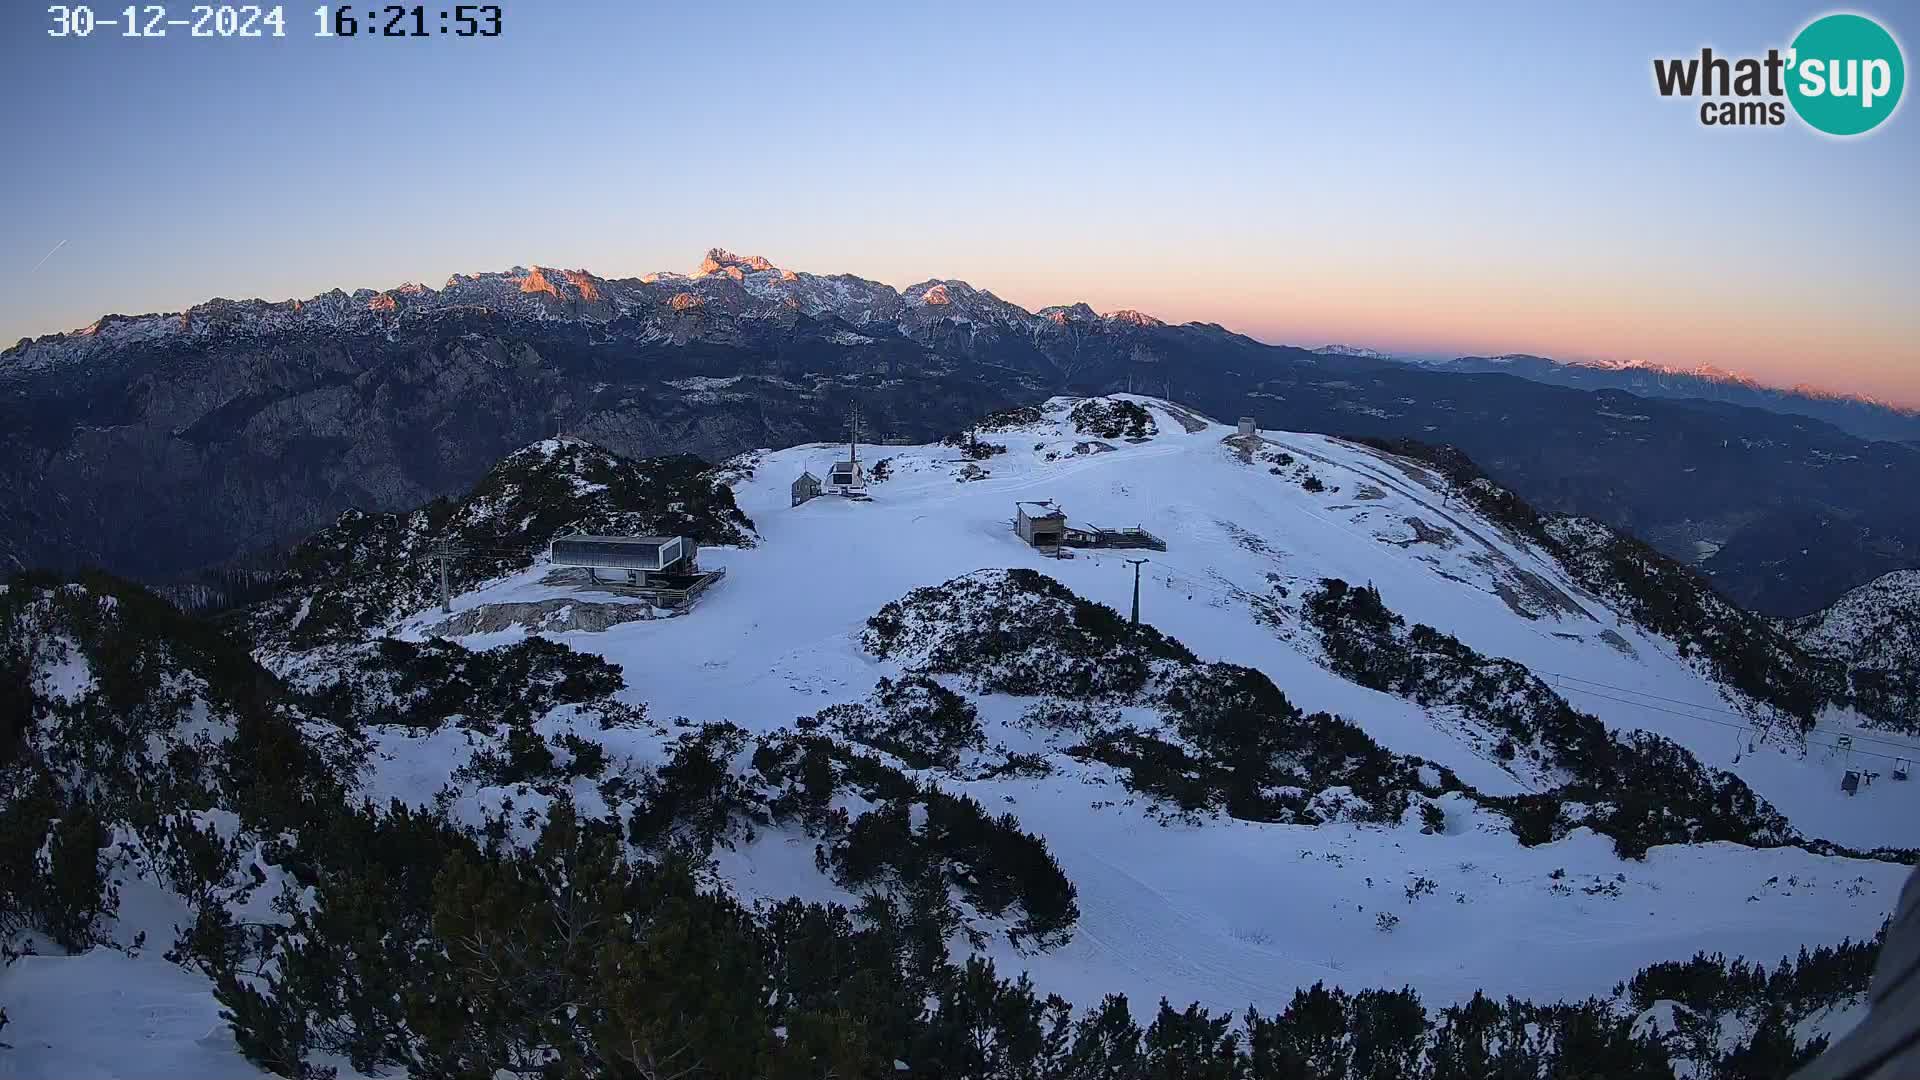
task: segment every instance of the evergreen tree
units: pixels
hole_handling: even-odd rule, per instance
[[[1091,1009],[1075,1024],[1071,1050],[1061,1070],[1062,1080],[1118,1080],[1140,1076],[1144,1067],[1141,1049],[1142,1031],[1132,1018],[1126,997],[1118,994],[1106,996],[1099,1005]]]
[[[51,831],[47,864],[42,871],[40,921],[54,941],[74,954],[86,950],[101,940],[100,922],[117,911],[119,890],[110,883],[110,869],[103,850],[111,840],[107,829],[84,794],[74,794]]]
[[[1416,994],[1409,988],[1398,991],[1365,990],[1351,998],[1352,1040],[1352,1075],[1355,1080],[1399,1080],[1416,1074],[1425,1049],[1428,1020]]]
[[[1163,998],[1156,1018],[1144,1034],[1141,1076],[1147,1080],[1239,1080],[1244,1074],[1245,1056],[1240,1052],[1238,1034],[1231,1030],[1232,1016],[1225,1014],[1214,1017],[1194,1003],[1183,1011],[1175,1011]]]

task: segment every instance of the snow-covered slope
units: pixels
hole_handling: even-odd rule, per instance
[[[1827,610],[1790,623],[1790,630],[1810,652],[1828,658],[1845,670],[1849,690],[1880,728],[1920,736],[1920,569],[1892,572],[1846,593]]]
[[[1913,659],[1920,650],[1920,569],[1893,572],[1852,590],[1826,610],[1793,623],[1795,632],[1807,646],[1857,665],[1888,668]]]
[[[998,966],[1084,1007],[1111,993],[1231,1011],[1280,1008],[1300,985],[1411,986],[1432,1004],[1485,992],[1552,1000],[1601,995],[1645,965],[1709,950],[1771,962],[1802,947],[1873,935],[1893,903],[1907,866],[1821,851],[1920,846],[1920,784],[1875,783],[1846,796],[1840,778],[1876,752],[1903,753],[1910,740],[1868,744],[1853,712],[1825,706],[1810,735],[1777,707],[1715,680],[1701,654],[1639,625],[1629,604],[1608,595],[1431,464],[1327,436],[1266,432],[1250,437],[1164,400],[1121,397],[1087,409],[1066,398],[989,419],[970,443],[858,448],[880,479],[866,501],[824,496],[793,507],[789,485],[805,470],[821,476],[846,447],[824,443],[745,455],[718,470],[756,531],[753,547],[705,547],[700,558],[728,575],[685,615],[545,634],[622,669],[618,703],[645,708],[649,723],[586,724],[577,705],[535,712],[541,736],[596,741],[621,776],[662,766],[685,741],[672,725],[725,721],[771,741],[814,730],[872,748],[917,780],[969,798],[1042,840],[1075,891],[1077,918],[1057,948],[1009,937],[1019,913],[970,907],[970,925]],[[1761,848],[1726,842],[1655,846],[1644,859],[1622,858],[1612,839],[1585,829],[1525,847],[1500,808],[1564,780],[1561,766],[1497,751],[1473,710],[1372,691],[1339,675],[1305,606],[1327,578],[1374,588],[1386,608],[1490,658],[1512,660],[1615,733],[1656,733],[1744,782],[1806,842]],[[1191,752],[1197,743],[1180,722],[1182,665],[1240,665],[1278,689],[1298,714],[1289,731],[1341,735],[1340,717],[1385,751],[1376,768],[1406,812],[1384,817],[1357,795],[1361,780],[1325,789],[1283,785],[1249,793],[1254,802],[1288,809],[1258,821],[1152,794],[1094,743],[1123,728]],[[935,604],[997,589],[1010,568],[1037,572],[1076,596],[1128,612],[1139,558],[1139,619],[1176,645],[1147,644],[1151,673],[1075,696],[1066,687],[979,676],[964,636],[941,652],[890,646],[876,616],[911,595]],[[471,824],[504,804],[536,809],[554,794],[474,775],[482,753],[448,727],[426,736],[400,725],[373,728],[361,795],[448,807]],[[524,642],[523,612],[622,600],[555,577],[539,560],[455,596],[451,618],[429,605],[372,630],[422,644],[449,626],[474,650]],[[826,872],[814,833],[776,820],[716,849],[718,879],[744,899],[858,901],[845,876]],[[1012,525],[1021,504],[1051,503],[1077,528],[1140,528],[1165,541],[1166,550],[1073,548],[1061,559],[1023,544]],[[904,686],[966,720],[952,745],[927,754],[885,730]],[[260,657],[280,673],[318,686],[357,654],[336,642],[305,652],[279,636]],[[1016,633],[1013,610],[986,605],[927,623],[984,635]],[[1080,648],[1083,617],[1128,641],[1119,623],[1056,596],[1059,649]],[[570,773],[562,782],[585,806],[619,810],[618,800]],[[56,984],[44,973],[10,981],[6,999]],[[874,796],[841,793],[834,806],[858,814],[877,805]],[[1093,660],[1092,673],[1128,671],[1125,650]],[[150,1008],[179,987],[158,982],[130,1007]],[[749,755],[743,742],[729,753],[744,776]],[[204,1011],[184,1010],[182,1025],[204,1025]],[[283,600],[266,617],[298,617]]]
[[[1017,500],[1052,500],[1078,525],[1146,528],[1169,543],[1142,568],[1142,618],[1200,654],[1261,669],[1301,707],[1347,715],[1392,749],[1433,757],[1490,790],[1520,790],[1521,780],[1456,743],[1444,723],[1411,704],[1362,689],[1328,671],[1298,615],[1298,596],[1326,577],[1373,584],[1395,612],[1453,634],[1484,654],[1517,660],[1614,728],[1657,731],[1744,779],[1807,833],[1854,846],[1910,845],[1920,840],[1906,823],[1920,819],[1920,789],[1879,788],[1849,800],[1838,789],[1847,761],[1818,747],[1805,755],[1760,705],[1702,676],[1672,643],[1642,630],[1578,584],[1559,563],[1473,511],[1434,471],[1413,461],[1323,436],[1264,432],[1253,446],[1233,445],[1232,430],[1150,399],[1138,399],[1154,413],[1159,432],[1145,441],[1103,440],[1074,432],[1058,399],[1040,421],[981,437],[1007,451],[973,463],[952,447],[864,447],[861,456],[888,466],[869,503],[824,498],[791,509],[788,485],[805,469],[819,475],[843,447],[822,444],[754,455],[741,463],[735,498],[763,536],[752,550],[710,552],[730,577],[689,619],[566,640],[620,662],[659,708],[699,718],[725,717],[751,727],[784,723],[795,701],[864,693],[872,668],[848,636],[882,605],[912,589],[982,568],[1024,566],[1039,569],[1083,596],[1127,608],[1136,552],[1079,550],[1072,559],[1054,559],[1020,543],[1010,528]],[[1830,710],[1820,732],[1851,732],[1858,717]],[[485,604],[492,594],[481,590],[455,604]],[[1770,728],[1775,741],[1747,751]],[[522,577],[494,588],[524,590]],[[814,671],[796,688],[792,672]],[[969,464],[986,475],[968,481]]]
[[[1580,587],[1560,564],[1476,513],[1429,467],[1325,436],[1264,433],[1251,443],[1185,409],[1142,397],[1157,430],[1145,439],[1103,439],[1075,431],[1065,399],[979,436],[1006,450],[974,461],[954,446],[861,447],[887,474],[864,503],[829,497],[790,507],[790,482],[804,470],[820,474],[845,448],[828,443],[750,455],[733,464],[736,498],[762,537],[754,549],[708,551],[729,577],[688,616],[559,637],[618,663],[656,715],[730,721],[756,733],[782,729],[796,716],[865,697],[878,679],[904,673],[862,649],[858,633],[879,607],[915,588],[991,567],[1029,567],[1124,611],[1132,598],[1131,557],[1148,556],[1141,575],[1141,618],[1203,656],[1262,670],[1301,708],[1346,716],[1390,750],[1433,760],[1488,794],[1527,792],[1532,781],[1463,735],[1457,716],[1361,688],[1327,670],[1297,600],[1324,577],[1374,584],[1392,609],[1453,634],[1485,654],[1518,660],[1614,729],[1656,731],[1745,780],[1805,834],[1861,848],[1920,844],[1920,785],[1877,784],[1850,799],[1839,790],[1847,754],[1798,742],[1759,705],[1703,677],[1672,643],[1642,630]],[[1767,956],[1815,936],[1871,933],[1903,872],[1895,866],[1720,846],[1657,849],[1645,864],[1619,861],[1597,837],[1526,850],[1462,809],[1442,837],[1342,825],[1307,829],[1224,820],[1165,827],[1100,769],[1037,780],[974,781],[959,785],[1046,838],[1081,891],[1082,929],[1065,951],[1025,960],[1042,984],[1081,994],[1115,990],[1224,1004],[1271,997],[1302,980],[1325,978],[1356,986],[1406,980],[1442,998],[1491,984],[1546,996],[1598,993],[1642,963],[1698,947]],[[1051,500],[1077,526],[1142,527],[1168,541],[1167,552],[1080,549],[1060,560],[1022,544],[1011,530],[1016,501]],[[758,896],[833,894],[800,846],[768,837],[722,860],[736,887]],[[1391,941],[1374,926],[1384,901],[1422,875],[1438,882],[1443,903],[1423,902]],[[538,566],[456,599],[460,610],[548,594]],[[987,698],[982,715],[1002,718],[989,738],[1024,747],[1021,701]],[[1503,950],[1495,975],[1482,965],[1491,941],[1515,929],[1546,948]],[[1819,732],[1853,730],[1855,716],[1829,712]],[[440,617],[425,611],[401,630],[424,636]],[[1596,893],[1555,890],[1559,868]],[[467,640],[476,647],[515,638],[509,631]]]
[[[752,523],[735,508],[730,492],[711,483],[705,464],[689,456],[630,461],[577,438],[543,439],[500,460],[462,499],[437,501],[406,514],[372,514],[353,509],[293,549],[279,573],[265,583],[275,591],[248,619],[261,644],[304,646],[357,641],[428,602],[441,582],[432,574],[422,574],[442,544],[461,553],[447,565],[449,588],[460,590],[521,566],[563,530],[605,535],[684,535],[702,543],[752,545]]]

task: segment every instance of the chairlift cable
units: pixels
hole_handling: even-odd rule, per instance
[[[1719,706],[1689,702],[1643,691],[1613,685],[1583,677],[1554,672],[1538,671],[1538,675],[1547,675],[1614,691],[1666,702],[1688,708],[1720,713],[1750,721],[1751,716]],[[1867,741],[1904,750],[1916,749],[1912,744],[1901,741],[1816,728],[1830,734],[1845,735],[1860,741]]]
[[[1664,709],[1644,703],[1613,697],[1593,691],[1574,687],[1574,691],[1607,700],[1687,719],[1743,730],[1746,726],[1701,716]],[[1854,753],[1889,760],[1900,760],[1896,755],[1850,748],[1840,744],[1807,738],[1803,741],[1808,746],[1819,746],[1831,749],[1844,749]]]

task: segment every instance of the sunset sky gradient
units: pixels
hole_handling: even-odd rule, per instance
[[[1802,4],[1129,4],[680,4],[508,1],[500,40],[314,40],[312,5],[290,4],[285,41],[48,39],[43,4],[6,5],[0,71],[9,102],[0,183],[0,332],[5,340],[78,327],[106,312],[173,311],[214,296],[282,298],[537,263],[618,277],[693,266],[714,244],[814,273],[849,272],[903,286],[929,277],[962,278],[1030,308],[1074,301],[1219,323],[1274,343],[1354,343],[1423,354],[1507,352],[1725,367],[1780,385],[1804,382],[1920,406],[1920,117],[1910,103],[1871,136],[1835,141],[1803,127],[1704,129],[1693,104],[1654,93],[1651,59],[1693,53],[1762,54],[1830,7]],[[1913,52],[1915,8],[1849,7],[1879,19]]]

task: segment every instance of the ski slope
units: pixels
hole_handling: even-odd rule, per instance
[[[1282,582],[1295,597],[1324,577],[1373,584],[1394,611],[1449,632],[1485,654],[1518,660],[1613,728],[1655,731],[1689,748],[1706,764],[1736,773],[1808,834],[1861,848],[1920,844],[1920,783],[1875,782],[1851,798],[1839,791],[1846,768],[1890,771],[1895,756],[1914,756],[1915,741],[1861,728],[1849,713],[1825,716],[1812,751],[1765,733],[1733,697],[1682,661],[1672,643],[1643,632],[1581,589],[1554,561],[1449,497],[1419,465],[1327,436],[1265,432],[1262,445],[1293,455],[1331,490],[1317,494],[1262,464],[1242,464],[1221,424],[1190,432],[1155,399],[1139,398],[1158,418],[1159,434],[1139,444],[1107,439],[1110,451],[1075,455],[1073,447],[1093,441],[1058,420],[984,438],[1009,449],[980,463],[991,476],[958,483],[965,460],[951,447],[861,447],[863,461],[889,460],[890,477],[864,503],[828,496],[791,508],[788,484],[805,469],[822,476],[845,445],[821,444],[750,455],[753,476],[736,483],[736,497],[763,539],[751,550],[708,549],[701,558],[729,573],[689,616],[559,637],[624,665],[633,697],[663,714],[732,721],[756,732],[866,692],[882,672],[852,638],[876,609],[912,589],[984,568],[1029,567],[1050,575],[1081,595],[1127,611],[1133,583],[1127,558],[1143,556],[1142,618],[1203,656],[1261,668],[1303,709],[1343,714],[1393,750],[1442,761],[1488,792],[1525,791],[1527,784],[1449,735],[1445,717],[1350,683],[1319,665],[1309,629],[1262,622],[1251,602]],[[1142,526],[1169,542],[1167,552],[1078,549],[1072,559],[1052,559],[1022,543],[1010,528],[1017,500],[1053,500],[1075,525]],[[456,600],[455,608],[585,594],[538,585],[547,568],[537,567]],[[408,623],[413,634],[429,632],[438,613],[423,613]],[[1837,733],[1855,736],[1852,756],[1826,745]],[[476,647],[512,638],[509,634],[465,638]]]
[[[980,436],[1009,450],[978,462],[989,476],[960,481],[967,460],[952,446],[861,446],[863,462],[889,461],[868,502],[825,496],[793,508],[788,486],[804,469],[820,476],[847,448],[826,443],[746,456],[734,491],[763,539],[753,549],[706,549],[701,560],[729,572],[689,615],[552,636],[623,665],[631,697],[660,719],[727,720],[758,733],[782,728],[831,704],[856,701],[901,669],[863,653],[857,638],[869,615],[910,590],[985,568],[1031,567],[1124,612],[1132,599],[1131,557],[1142,557],[1141,617],[1201,655],[1260,668],[1304,710],[1340,713],[1390,749],[1439,761],[1490,794],[1529,790],[1532,784],[1458,737],[1448,717],[1347,682],[1319,664],[1312,634],[1286,613],[1263,622],[1253,602],[1283,583],[1295,598],[1324,576],[1377,585],[1390,608],[1555,679],[1571,702],[1615,727],[1655,730],[1744,779],[1808,834],[1859,847],[1920,844],[1920,785],[1878,781],[1851,799],[1839,791],[1845,756],[1774,742],[1746,750],[1754,729],[1733,700],[1680,659],[1671,643],[1643,633],[1584,592],[1552,561],[1437,489],[1422,468],[1328,436],[1264,433],[1261,448],[1291,454],[1329,489],[1315,494],[1229,444],[1234,430],[1138,397],[1160,429],[1145,441],[1096,440],[1073,432],[1058,398],[1041,424]],[[1162,825],[1104,770],[1055,756],[1055,774],[1040,780],[942,781],[1043,836],[1080,892],[1081,918],[1071,944],[1048,955],[1019,956],[1000,938],[996,960],[1081,1004],[1112,992],[1234,1009],[1282,1005],[1295,986],[1321,980],[1354,988],[1410,984],[1431,1000],[1452,1001],[1479,989],[1551,999],[1604,993],[1643,964],[1717,950],[1773,961],[1801,946],[1875,933],[1906,874],[1898,865],[1720,845],[1657,848],[1644,863],[1617,859],[1609,842],[1586,833],[1530,850],[1461,804],[1443,836],[1338,824],[1312,828],[1233,821]],[[721,858],[722,874],[745,896],[852,900],[812,867],[813,840],[774,831]],[[1141,526],[1168,541],[1168,552],[1079,550],[1065,560],[1026,547],[1011,530],[1016,500],[1054,500],[1076,525]],[[547,568],[538,566],[455,600],[456,609],[588,592],[539,584]],[[1021,701],[977,697],[992,743],[1046,751],[1015,725]],[[436,610],[408,619],[403,634],[432,633]],[[1404,888],[1418,876],[1434,880],[1435,892],[1409,901]],[[477,648],[515,639],[513,630],[462,639]],[[661,748],[633,736],[625,750],[645,761]],[[1401,919],[1391,932],[1376,925],[1382,910]],[[1824,725],[1849,731],[1849,717],[1832,715]]]

